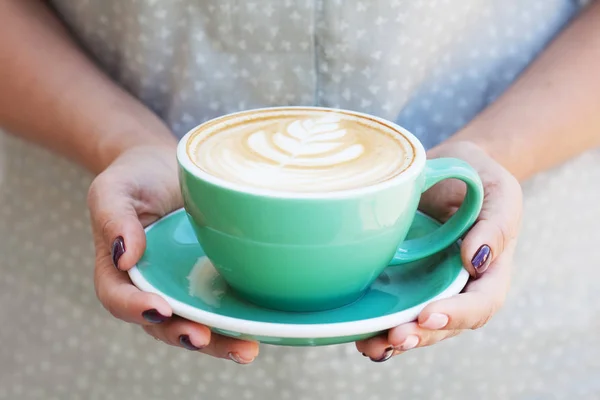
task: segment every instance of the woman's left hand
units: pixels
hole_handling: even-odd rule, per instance
[[[484,186],[484,202],[479,218],[464,238],[461,248],[463,264],[470,274],[471,279],[461,294],[431,303],[422,310],[416,321],[404,324],[389,330],[386,334],[355,343],[359,352],[377,362],[385,361],[393,356],[414,348],[428,346],[457,335],[463,331],[477,329],[485,325],[503,304],[509,287],[515,244],[520,228],[522,208],[522,194],[520,184],[512,175],[477,145],[470,142],[448,142],[440,145],[428,152],[428,158],[452,157],[464,160],[478,171]],[[432,188],[423,195],[419,208],[442,221],[447,220],[462,203],[466,189],[464,183],[453,180],[445,180]]]

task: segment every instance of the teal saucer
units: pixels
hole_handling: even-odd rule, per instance
[[[462,265],[458,243],[444,251],[416,262],[386,269],[362,298],[352,304],[332,310],[307,313],[285,312],[258,307],[239,298],[232,292],[207,259],[196,239],[184,211],[180,210],[166,216],[146,229],[147,249],[136,267],[129,271],[130,278],[140,290],[159,294],[170,304],[175,314],[210,327],[212,331],[223,335],[277,345],[302,346],[330,345],[354,341],[374,336],[392,327],[414,320],[422,309],[430,302],[457,294],[462,290],[468,279],[468,274]],[[408,238],[419,237],[436,228],[440,224],[421,213],[417,213]]]

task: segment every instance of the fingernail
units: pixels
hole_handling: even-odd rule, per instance
[[[389,347],[387,347],[381,357],[377,359],[371,358],[370,359],[371,361],[379,363],[384,362],[390,359],[392,356],[394,352],[394,348],[391,346]]]
[[[439,313],[432,313],[423,323],[419,324],[421,327],[432,330],[436,330],[444,328],[448,323],[449,319],[447,315]]]
[[[251,363],[254,359],[255,358],[253,358],[249,360],[243,358],[237,353],[233,352],[229,352],[228,355],[229,359],[230,359],[235,362],[242,365]]]
[[[159,311],[155,309],[151,309],[143,312],[142,315],[145,320],[149,322],[158,324],[163,322],[169,319],[169,317],[163,315],[158,312]]]
[[[189,335],[180,335],[179,337],[179,341],[182,346],[188,350],[193,351],[197,351],[203,348],[205,346],[199,347],[195,346],[191,341]]]
[[[400,345],[396,347],[396,350],[403,351],[411,350],[417,346],[419,342],[419,337],[415,335],[410,335],[406,337],[406,338]]]
[[[125,247],[123,237],[119,236],[114,241],[111,250],[111,254],[112,260],[114,265],[117,270],[120,270],[118,263],[118,262],[121,257],[125,252]]]
[[[477,273],[477,274],[481,274],[485,272],[488,268],[492,258],[491,256],[492,254],[490,246],[486,244],[480,247],[475,254],[471,261],[471,262]]]

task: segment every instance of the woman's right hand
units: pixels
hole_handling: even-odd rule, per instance
[[[95,275],[96,294],[104,306],[112,315],[124,321],[141,325],[146,332],[155,338],[171,345],[199,351],[219,358],[228,358],[243,364],[251,362],[258,354],[258,343],[242,341],[214,334],[207,327],[174,315],[168,303],[157,294],[142,292],[132,284],[126,272],[136,264],[143,253],[146,245],[144,227],[182,206],[177,174],[177,167],[174,147],[160,146],[140,146],[124,152],[103,172],[96,177],[89,190],[88,201],[91,217],[96,254]]]

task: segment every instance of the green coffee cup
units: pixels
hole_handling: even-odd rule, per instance
[[[407,130],[388,121],[356,112],[318,108],[301,108],[318,112],[334,112],[365,119],[395,132],[408,140],[414,151],[414,156],[409,166],[398,175],[383,182],[349,190],[301,193],[250,187],[222,179],[208,173],[193,161],[189,148],[190,139],[208,127],[240,116],[299,109],[289,107],[254,110],[224,116],[194,128],[181,139],[177,152],[181,187],[185,208],[196,235],[206,254],[224,279],[239,296],[260,306],[288,311],[311,312],[339,307],[359,299],[383,270],[389,266],[401,268],[403,264],[432,255],[444,249],[461,237],[471,226],[479,215],[483,198],[483,189],[478,173],[465,162],[451,158],[427,160],[423,145]],[[438,182],[452,178],[462,180],[468,185],[465,200],[455,215],[433,233],[417,239],[404,240],[414,217],[422,193]]]

